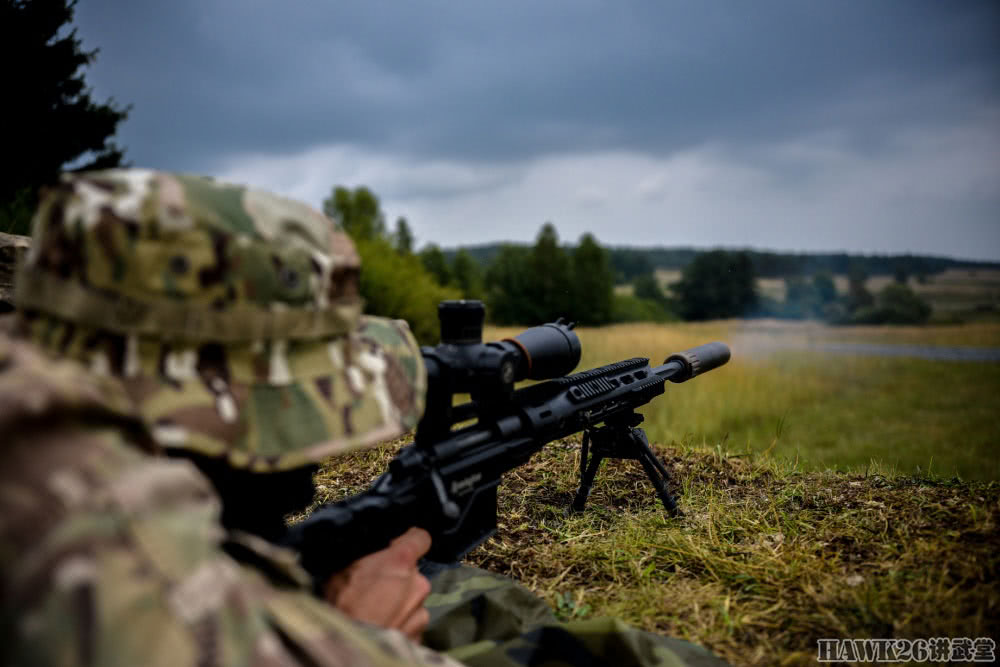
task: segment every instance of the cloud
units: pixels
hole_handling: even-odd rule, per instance
[[[236,157],[216,173],[220,178],[272,188],[319,206],[334,184],[369,185],[381,198],[389,217],[406,216],[420,241],[452,246],[495,240],[531,241],[543,221],[553,221],[565,240],[574,240],[589,230],[605,243],[639,245],[745,246],[808,251],[905,252],[1000,260],[1000,137],[995,130],[1000,114],[994,110],[963,126],[903,127],[882,138],[884,148],[874,153],[856,145],[846,132],[828,131],[767,143],[709,143],[660,156],[633,151],[591,151],[553,154],[502,164],[455,160],[422,161],[358,147],[331,146],[279,157],[257,156]]]
[[[991,0],[950,3],[908,0],[801,3],[788,0],[756,0],[751,11],[742,5],[681,0],[611,4],[598,0],[515,0],[494,4],[433,0],[382,7],[379,3],[265,2],[258,0],[179,0],[165,4],[90,0],[75,7],[86,48],[101,47],[97,62],[87,75],[97,94],[135,105],[119,136],[136,165],[205,172],[273,188],[319,205],[334,184],[368,185],[381,196],[389,216],[406,215],[421,238],[447,244],[506,239],[530,241],[543,221],[552,220],[569,240],[590,229],[606,242],[640,244],[747,245],[779,249],[920,252],[1000,259],[997,235],[1000,83],[1000,7]]]
[[[320,146],[289,155],[245,154],[228,157],[211,173],[221,180],[259,185],[319,206],[336,184],[354,187],[365,185],[373,189],[384,201],[417,199],[430,202],[470,196],[482,192],[496,192],[518,177],[519,171],[516,166],[448,160],[424,160],[347,145]]]
[[[817,5],[759,0],[752,9],[684,0],[616,6],[594,0],[511,0],[500,5],[444,2],[398,3],[389,11],[375,3],[276,3],[229,0],[180,0],[166,4],[90,0],[76,6],[82,37],[102,51],[90,77],[98,92],[135,105],[122,133],[133,161],[198,171],[235,152],[285,153],[332,145],[362,145],[372,150],[465,161],[517,161],[552,153],[625,150],[663,154],[712,141],[766,140],[815,131],[834,121],[876,134],[896,125],[957,114],[1000,92],[994,64],[1000,59],[996,3],[845,2]],[[954,94],[937,96],[930,104],[908,104],[900,92],[954,79],[961,72],[969,82]]]

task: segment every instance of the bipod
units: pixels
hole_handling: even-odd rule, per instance
[[[581,451],[580,478],[580,486],[571,507],[572,511],[583,512],[601,462],[604,458],[635,459],[640,462],[668,513],[672,516],[683,516],[668,488],[669,473],[650,448],[644,429],[636,427],[643,421],[643,415],[633,412],[623,418],[619,418],[598,428],[588,429],[584,432]],[[588,462],[588,451],[591,455]]]

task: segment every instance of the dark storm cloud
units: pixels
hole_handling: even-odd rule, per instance
[[[748,245],[778,249],[916,252],[1000,260],[1000,4],[994,1],[879,0],[712,2],[699,1],[513,0],[501,3],[443,1],[180,0],[170,3],[81,0],[76,23],[86,46],[102,50],[88,77],[97,95],[135,105],[118,136],[136,165],[204,172],[229,180],[263,186],[319,206],[333,184],[369,185],[381,198],[388,216],[406,215],[420,240],[448,244],[532,239],[542,221],[553,220],[567,240],[589,230],[606,243],[685,245]]]
[[[318,145],[343,143],[418,156],[486,161],[516,159],[562,151],[628,149],[657,154],[714,141],[759,143],[801,133],[831,129],[846,131],[857,145],[876,152],[885,129],[902,124],[954,123],[996,103],[1000,95],[1000,6],[992,2],[758,2],[750,3],[549,1],[492,3],[432,2],[285,2],[196,0],[156,3],[86,0],[77,6],[77,24],[85,45],[102,49],[88,77],[98,93],[135,106],[120,134],[133,162],[200,171],[235,153],[288,153]]]

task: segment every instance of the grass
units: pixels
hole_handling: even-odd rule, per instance
[[[637,462],[613,461],[604,464],[584,514],[565,515],[577,484],[579,441],[570,439],[552,444],[504,480],[499,493],[498,535],[469,555],[468,562],[513,577],[547,600],[563,619],[613,615],[639,627],[703,644],[735,665],[814,664],[819,638],[1000,636],[1000,484],[996,481],[1000,365],[826,356],[801,349],[783,352],[772,343],[835,339],[844,331],[757,323],[724,322],[660,326],[634,325],[580,331],[585,353],[581,369],[629,356],[650,356],[657,362],[668,353],[713,339],[730,340],[735,354],[731,364],[682,385],[672,386],[647,410],[647,427],[653,447],[671,472],[685,517],[667,518]],[[386,466],[400,442],[329,462],[317,477],[320,503],[362,490]],[[849,340],[900,340],[914,344],[998,345],[1000,325],[963,328],[851,329]],[[488,339],[513,333],[491,329]]]
[[[993,323],[938,324],[915,326],[883,325],[834,327],[810,321],[796,321],[761,319],[757,320],[736,320],[710,325],[689,325],[700,331],[733,337],[735,344],[749,352],[755,352],[764,347],[791,346],[814,342],[854,342],[935,346],[1000,347],[1000,325]]]
[[[506,478],[499,491],[499,534],[471,553],[466,562],[514,578],[548,601],[562,618],[615,616],[639,628],[703,644],[735,665],[814,664],[818,638],[878,637],[999,636],[1000,600],[1000,485],[900,475],[876,468],[865,474],[802,471],[792,464],[764,456],[735,457],[698,448],[653,446],[672,474],[685,517],[667,518],[637,462],[605,462],[584,514],[565,515],[575,489],[579,451],[576,441],[556,442]],[[384,468],[396,445],[334,461],[318,476],[324,501],[363,489],[370,477]]]
[[[768,451],[775,456],[797,459],[802,469],[863,468],[874,460],[908,474],[930,470],[971,479],[1000,479],[1000,457],[996,456],[1000,424],[1000,364],[932,361],[900,357],[886,358],[827,354],[804,349],[807,343],[829,341],[1000,346],[1000,325],[836,328],[813,324],[734,321],[675,325],[634,324],[578,331],[584,352],[579,369],[587,368],[634,356],[649,357],[655,365],[670,353],[712,340],[729,342],[734,356],[728,365],[681,385],[668,384],[666,393],[643,410],[649,440],[666,444],[685,443],[714,447],[719,442],[732,451]],[[488,330],[488,338],[509,336],[517,331],[511,329]]]

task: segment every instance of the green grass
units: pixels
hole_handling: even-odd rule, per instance
[[[852,357],[776,350],[773,343],[834,340],[992,346],[1000,344],[1000,326],[831,329],[814,325],[720,322],[703,324],[635,325],[581,330],[585,368],[632,356],[650,356],[657,362],[668,353],[710,340],[730,341],[735,355],[730,364],[685,384],[669,386],[646,412],[649,439],[671,473],[684,517],[667,518],[637,462],[614,460],[603,465],[585,513],[566,515],[577,484],[579,441],[572,438],[552,444],[504,480],[499,493],[498,535],[470,554],[467,562],[513,577],[547,600],[563,619],[613,615],[639,627],[703,644],[735,665],[815,664],[817,638],[1000,636],[1000,483],[996,481],[1000,365]],[[317,477],[320,503],[362,490],[386,465],[402,440],[381,448],[330,461]],[[488,339],[517,332],[490,330]]]
[[[697,641],[736,664],[812,663],[817,637],[882,637],[979,636],[994,633],[1000,597],[997,520],[1000,489],[993,486],[955,484],[924,478],[807,473],[769,461],[736,459],[705,452],[659,448],[682,490],[683,519],[666,519],[637,464],[627,461],[607,468],[585,514],[567,517],[562,514],[575,485],[575,450],[552,449],[504,485],[501,534],[471,556],[472,563],[516,577],[554,604],[567,595],[594,614],[615,616],[649,630]]]
[[[1000,613],[1000,484],[903,476],[876,468],[864,474],[804,471],[788,462],[754,454],[736,457],[695,448],[653,446],[671,472],[684,517],[668,518],[636,461],[609,461],[603,466],[584,514],[565,514],[577,484],[578,443],[570,439],[552,444],[506,479],[499,490],[498,534],[470,554],[466,562],[512,577],[548,601],[563,619],[612,616],[644,629],[702,644],[735,665],[814,664],[817,638],[998,636]],[[369,479],[384,468],[398,444],[334,460],[318,475],[321,502],[363,489]]]

